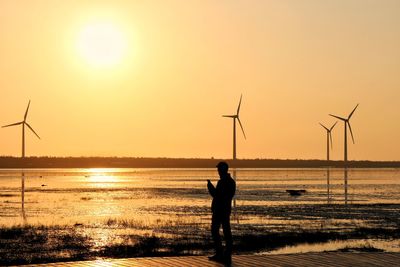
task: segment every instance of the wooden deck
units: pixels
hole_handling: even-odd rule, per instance
[[[330,266],[334,267],[347,266],[357,267],[376,266],[400,266],[400,253],[350,253],[329,252],[325,253],[312,253],[296,254],[274,255],[234,255],[232,259],[232,267],[237,267],[241,266],[246,267],[269,266],[294,266],[298,267],[303,266]],[[103,267],[119,266],[156,267],[194,266],[207,267],[220,267],[225,266],[208,260],[207,256],[184,256],[180,257],[164,257],[118,259],[74,262],[62,262],[49,264],[31,265],[24,266],[46,266],[50,267],[54,266],[63,267],[92,267],[96,266]]]

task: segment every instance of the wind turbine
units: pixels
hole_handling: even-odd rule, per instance
[[[348,124],[349,128],[353,143],[354,143],[354,139],[350,123],[349,121],[359,104],[357,104],[347,118],[343,118],[335,115],[329,114],[331,116],[341,120],[344,122],[344,186],[345,202],[346,206],[348,202],[348,183],[347,154],[347,126]]]
[[[24,117],[23,121],[7,125],[3,126],[2,127],[2,128],[19,125],[22,125],[22,158],[25,158],[25,126],[26,126],[40,139],[39,135],[35,132],[31,126],[26,122],[26,117],[27,119],[28,112],[30,105],[30,99],[24,116]]]
[[[330,156],[329,151],[330,153],[330,147],[331,145],[331,149],[333,145],[331,132],[337,123],[337,121],[330,127],[332,128],[327,128],[327,127],[320,123],[319,124],[326,130],[327,134],[327,160],[328,164],[326,172],[328,173],[326,174],[327,180],[327,195],[328,205],[330,202],[330,169],[329,164]]]
[[[234,115],[223,115],[223,117],[233,118],[233,160],[236,160],[236,120],[238,121],[245,139],[246,139],[246,136],[243,127],[239,118],[239,113],[242,99],[242,95],[241,95],[237,110],[236,114]]]
[[[332,137],[331,132],[334,127],[337,123],[336,121],[335,123],[331,128],[327,128],[327,127],[320,123],[319,124],[326,130],[327,134],[327,161],[331,160],[330,159],[330,146],[329,146],[330,144],[332,149]]]
[[[344,158],[345,166],[347,166],[347,125],[349,128],[353,143],[354,145],[354,139],[350,123],[350,119],[357,108],[359,104],[357,104],[347,118],[347,119],[345,118],[330,114],[329,115],[338,119],[342,120],[344,123]]]

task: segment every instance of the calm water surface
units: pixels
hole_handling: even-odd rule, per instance
[[[25,222],[32,224],[70,224],[102,221],[109,219],[129,219],[153,221],[166,217],[173,218],[180,215],[191,216],[201,215],[199,219],[208,219],[207,214],[202,214],[211,204],[206,188],[206,180],[210,179],[216,184],[217,174],[214,169],[25,169],[2,169],[0,173],[0,224],[8,226]],[[328,174],[327,169],[237,169],[230,172],[236,177],[238,190],[235,203],[238,210],[243,206],[266,206],[335,203],[345,204],[344,174],[342,169],[331,169]],[[400,169],[351,169],[348,174],[347,200],[349,204],[360,203],[400,203]],[[305,189],[306,193],[297,197],[290,196],[286,191],[288,189]],[[22,179],[26,188],[22,199]],[[329,176],[329,186],[326,177]],[[244,214],[242,219],[247,219]]]
[[[208,235],[211,215],[209,206],[211,201],[206,188],[206,180],[210,179],[215,185],[218,179],[216,169],[211,169],[24,169],[0,169],[0,225],[7,226],[19,225],[27,223],[33,225],[71,225],[80,226],[96,240],[96,244],[100,247],[108,242],[117,242],[119,236],[132,234],[141,235],[155,235],[163,237],[178,237],[187,236],[191,238],[197,234]],[[349,169],[346,188],[343,169],[320,169],[238,169],[230,171],[237,181],[237,194],[235,199],[232,220],[232,227],[234,235],[256,234],[261,233],[332,230],[341,232],[362,227],[385,227],[389,229],[398,227],[399,222],[397,218],[400,201],[400,169]],[[400,251],[400,241],[396,239],[382,245],[378,241],[370,240],[377,246],[386,246],[388,251]],[[283,249],[282,254],[286,251],[313,251],[316,246],[297,246]],[[290,190],[306,190],[301,196],[292,196],[285,191]],[[348,210],[346,203],[353,208]],[[329,246],[339,245],[331,242]],[[317,245],[321,251],[324,246]]]

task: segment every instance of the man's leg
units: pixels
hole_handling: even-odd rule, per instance
[[[230,220],[230,214],[223,216],[222,223],[223,230],[225,242],[226,242],[226,248],[224,257],[228,264],[229,263],[231,262],[231,258],[233,243],[232,235],[231,231]]]
[[[219,233],[219,229],[221,224],[220,216],[213,214],[212,217],[211,231],[216,253],[216,255],[221,256],[222,256],[222,250],[223,252],[221,238]]]

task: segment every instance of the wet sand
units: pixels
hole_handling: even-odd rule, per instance
[[[282,206],[262,208],[258,206],[241,206],[232,222],[232,229],[234,237],[234,249],[236,254],[261,253],[274,253],[320,251],[379,251],[400,252],[400,231],[399,204],[329,205],[316,205]],[[90,224],[78,224],[71,226],[54,225],[50,226],[29,225],[0,228],[0,264],[5,265],[11,264],[36,263],[104,258],[116,258],[154,256],[205,255],[212,253],[207,210],[195,210],[204,214],[204,220],[195,222],[191,219],[185,220],[184,213],[194,212],[187,206],[177,213],[180,219],[165,221],[161,220],[150,226],[137,221],[109,219],[102,223]],[[265,217],[265,223],[253,223],[252,216]],[[307,251],[306,245],[315,245]],[[368,240],[366,244],[355,240]],[[346,245],[337,247],[338,241]],[[382,247],[382,242],[386,242],[386,247]],[[242,217],[247,219],[237,222]]]

